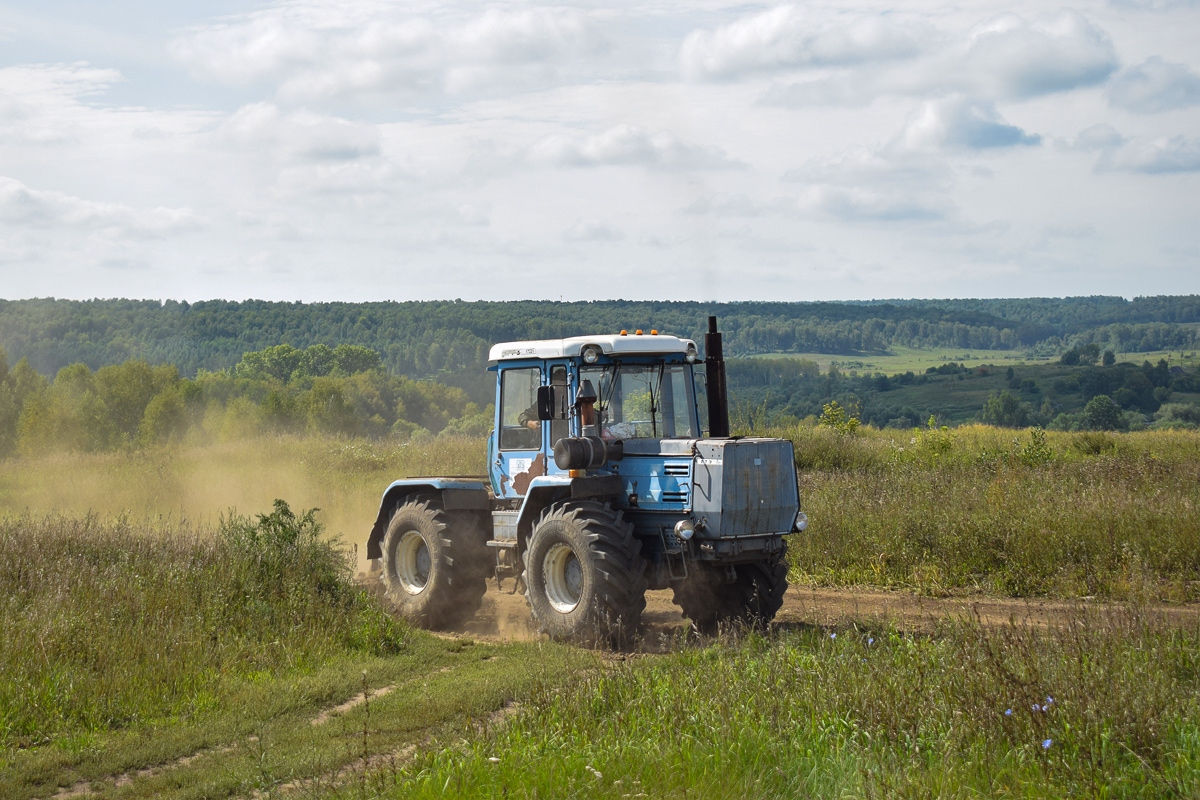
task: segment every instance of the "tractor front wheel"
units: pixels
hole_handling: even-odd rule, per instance
[[[701,633],[714,633],[722,626],[736,626],[763,627],[772,620],[782,606],[787,585],[787,559],[781,556],[778,560],[754,562],[735,565],[733,579],[729,578],[725,566],[691,565],[689,577],[673,586],[673,600]]]
[[[541,631],[555,638],[590,644],[619,644],[638,627],[645,606],[646,564],[641,555],[641,542],[634,537],[632,526],[624,520],[621,512],[604,503],[592,501],[577,501],[552,505],[541,516],[535,526],[524,554],[526,596],[535,622]]]

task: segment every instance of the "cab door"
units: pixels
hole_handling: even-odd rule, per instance
[[[501,497],[513,498],[524,497],[531,479],[546,474],[547,464],[543,426],[537,417],[537,389],[542,383],[543,370],[538,366],[514,366],[502,369],[499,386],[497,454],[494,464],[498,472],[499,493]]]

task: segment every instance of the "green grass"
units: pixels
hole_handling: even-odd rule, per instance
[[[533,694],[525,713],[506,725],[429,747],[409,768],[375,774],[369,784],[370,797],[648,797],[757,798],[802,797],[1185,797],[1200,789],[1200,631],[1165,630],[1133,608],[1106,615],[1082,613],[1065,628],[1043,631],[1013,627],[992,631],[967,620],[947,623],[928,639],[866,628],[812,629],[682,650],[662,659],[638,661]]]
[[[365,747],[392,749],[417,742],[441,727],[493,712],[541,677],[560,675],[570,650],[532,645],[472,646],[470,642],[446,642],[410,628],[350,582],[351,564],[337,545],[322,537],[312,518],[281,506],[255,520],[231,516],[215,531],[73,517],[11,517],[0,519],[0,798],[41,796],[83,780],[115,794],[151,796],[167,789],[188,797],[224,796],[271,788],[278,783],[326,776],[362,757]],[[319,711],[362,691],[363,687],[399,686],[398,690],[365,707],[321,727],[308,724]],[[355,743],[355,733],[369,732],[368,741]]]
[[[1041,450],[1030,433],[979,426],[904,432],[860,428],[858,435],[842,436],[825,427],[796,426],[767,432],[794,440],[802,504],[812,520],[808,532],[790,539],[794,580],[825,585],[870,585],[942,593],[984,592],[998,595],[1125,598],[1142,597],[1180,601],[1200,600],[1200,434],[1180,430],[1126,434],[1046,432]]]
[[[352,567],[313,522],[328,519],[363,542],[384,485],[402,474],[481,472],[483,442],[443,438],[404,448],[355,440],[267,439],[132,455],[48,456],[0,464],[0,798],[45,797],[83,780],[108,797],[214,797],[286,794],[309,796],[714,797],[844,796],[865,797],[1187,797],[1200,793],[1200,631],[1163,628],[1142,603],[1196,599],[1200,579],[1200,432],[1034,434],[979,426],[904,432],[863,428],[850,437],[802,424],[763,432],[793,440],[810,531],[791,538],[792,579],[827,585],[872,585],[935,593],[1111,598],[1134,601],[1110,612],[1081,612],[1059,629],[994,629],[965,619],[918,638],[868,622],[698,643],[682,638],[668,656],[615,661],[551,644],[488,644],[438,639],[397,622],[348,582]],[[269,512],[271,494],[291,497],[295,508],[323,507],[315,517],[219,518],[223,507]],[[363,687],[396,689],[317,727],[312,718],[362,691]],[[520,711],[502,719],[489,716],[510,702]]]

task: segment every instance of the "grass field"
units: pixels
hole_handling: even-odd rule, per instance
[[[909,371],[920,374],[930,367],[935,367],[950,362],[964,363],[969,366],[996,365],[1001,367],[1056,363],[1059,356],[1040,358],[1032,357],[1024,350],[986,350],[955,348],[921,349],[894,345],[888,353],[874,353],[833,355],[826,353],[782,353],[759,355],[751,358],[777,358],[784,357],[810,360],[816,362],[823,372],[835,361],[843,372],[899,374]],[[1126,362],[1140,364],[1147,360],[1153,363],[1166,358],[1171,365],[1192,367],[1200,362],[1200,354],[1193,352],[1156,351],[1143,353],[1117,353],[1117,363]]]
[[[49,797],[60,787],[103,797],[387,796],[646,797],[1188,797],[1200,791],[1200,631],[1163,627],[1147,604],[1197,600],[1200,583],[1200,434],[1180,431],[1119,434],[1037,434],[975,426],[907,432],[862,429],[855,436],[797,425],[765,432],[794,440],[810,531],[791,540],[792,581],[835,586],[878,586],[925,593],[1108,598],[1123,603],[1107,611],[1082,609],[1056,629],[990,628],[970,619],[943,622],[932,635],[911,633],[865,619],[702,641],[683,635],[664,656],[615,658],[545,643],[490,643],[438,638],[400,623],[352,585],[347,548],[365,541],[383,486],[405,474],[482,472],[482,441],[446,438],[408,446],[319,438],[271,439],[132,454],[58,455],[0,463],[0,798]],[[362,689],[387,691],[355,705]]]

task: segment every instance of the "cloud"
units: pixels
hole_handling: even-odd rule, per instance
[[[948,196],[952,187],[952,173],[944,164],[919,155],[899,154],[884,148],[876,151],[854,151],[837,158],[815,159],[784,174],[783,181],[803,184],[796,206],[799,213],[834,218],[849,222],[915,222],[945,219],[954,212]]]
[[[9,144],[52,145],[75,141],[85,132],[77,119],[67,112],[77,109],[83,99],[103,93],[113,84],[124,80],[118,70],[93,68],[81,62],[73,64],[26,65],[0,68],[0,139]]]
[[[308,111],[283,112],[273,103],[261,102],[242,106],[220,126],[218,134],[224,141],[266,152],[284,152],[289,158],[311,160],[345,161],[378,156],[381,152],[380,137],[377,129],[372,126]]]
[[[681,209],[681,213],[691,216],[744,217],[759,217],[772,212],[784,211],[795,204],[786,198],[778,198],[767,203],[757,201],[742,193],[703,197],[699,198]]]
[[[130,235],[151,238],[193,230],[201,225],[201,221],[191,209],[158,207],[149,209],[136,209],[124,204],[90,201],[57,191],[35,190],[12,178],[0,176],[0,222],[23,227],[101,230],[109,234]]]
[[[1092,152],[1117,147],[1125,143],[1126,139],[1113,127],[1105,123],[1099,123],[1084,130],[1080,133],[1072,147],[1073,149],[1085,152]]]
[[[1108,36],[1076,11],[1068,10],[1030,22],[1015,14],[1005,14],[983,22],[961,36],[928,36],[928,46],[895,64],[883,65],[866,62],[803,81],[775,84],[761,98],[763,104],[797,107],[811,105],[862,105],[882,95],[919,96],[960,93],[991,101],[1025,99],[1097,85],[1107,79],[1119,66],[1116,51]]]
[[[564,239],[573,242],[614,242],[624,239],[624,235],[618,228],[604,221],[595,219],[579,220],[564,232]]]
[[[548,82],[565,66],[603,53],[608,45],[588,14],[568,8],[489,9],[471,16],[417,16],[387,2],[362,2],[349,5],[331,0],[294,0],[190,31],[170,44],[173,56],[199,74],[228,85],[273,84],[280,98],[296,102],[387,97],[408,98],[423,94],[458,94],[489,87],[503,88]]]
[[[927,102],[909,121],[892,145],[903,151],[932,151],[944,149],[978,150],[1036,145],[1042,141],[1040,135],[1027,133],[1020,128],[1005,123],[991,104],[960,97]]]
[[[1149,141],[1129,141],[1118,147],[1110,147],[1102,152],[1096,166],[1097,171],[1124,171],[1151,174],[1187,173],[1200,171],[1200,140],[1181,136]]]
[[[524,157],[533,163],[557,166],[588,167],[618,165],[640,166],[670,170],[679,169],[717,169],[740,167],[740,163],[730,159],[720,148],[685,144],[666,131],[651,131],[634,125],[620,124],[588,137],[576,137],[556,135],[543,138],[529,147]]]
[[[1143,113],[1155,113],[1193,106],[1200,103],[1200,76],[1184,65],[1165,61],[1160,56],[1154,56],[1138,66],[1126,68],[1116,75],[1108,87],[1107,94],[1110,104],[1116,107]]]
[[[1115,49],[1107,35],[1075,10],[1064,10],[1053,16],[1030,23],[1014,14],[1001,15],[973,30],[959,61],[965,79],[997,98],[1029,98],[1099,84],[1108,78],[1119,65]]]
[[[685,38],[680,51],[680,64],[685,75],[695,80],[730,80],[750,74],[809,67],[840,66],[913,57],[928,45],[932,33],[928,27],[903,23],[887,16],[865,16],[848,20],[820,20],[797,5],[782,5],[767,11],[751,14],[711,30],[695,30]]]

